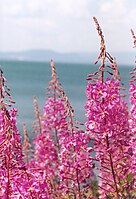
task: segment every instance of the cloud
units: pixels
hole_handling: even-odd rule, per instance
[[[100,0],[99,3],[98,5],[97,3],[97,11],[96,15],[99,20],[103,30],[105,34],[106,42],[109,50],[112,51],[128,51],[132,49],[132,43],[130,31],[130,28],[134,27],[134,30],[136,30],[135,17],[133,16],[136,16],[136,10],[134,6],[135,2],[135,0],[119,0],[121,1],[115,0]]]
[[[100,1],[102,2],[100,8],[101,12],[102,12],[109,15],[110,12],[111,15],[112,16],[116,17],[121,16],[126,13],[125,1],[123,0],[117,1],[119,0],[113,0],[109,1]]]
[[[118,24],[127,26],[131,24],[134,24],[135,22],[134,18],[133,18],[136,13],[136,9],[131,5],[136,1],[134,0],[129,0],[110,0],[111,1],[105,0],[100,0],[99,9],[98,16],[100,16],[105,23],[106,24],[107,22],[107,26],[111,27],[115,25],[115,29],[117,24],[118,26]]]
[[[94,51],[98,48],[99,42],[97,34],[93,23],[94,22],[90,20],[94,14],[98,18],[106,36],[107,43],[109,43],[111,47],[111,50],[115,49],[115,51],[124,49],[128,47],[130,42],[129,37],[129,29],[132,28],[136,29],[135,22],[136,11],[135,6],[135,0],[98,0],[100,1],[92,0],[49,0],[13,0],[15,1],[7,0],[0,0],[0,19],[1,27],[0,50],[16,50],[36,48],[52,48],[53,50],[64,51]]]
[[[3,17],[4,16],[13,17],[17,17],[21,16],[28,17],[32,16],[39,17],[39,14],[42,13],[41,17],[45,16],[45,17],[52,14],[52,15],[59,16],[76,18],[85,17],[87,13],[86,10],[87,10],[88,0],[74,0],[76,1],[71,0],[67,1],[59,0],[35,0],[16,0],[12,1],[6,0],[4,1],[0,0],[1,9]]]

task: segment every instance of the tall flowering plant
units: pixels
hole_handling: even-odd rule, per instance
[[[64,130],[66,125],[65,114],[65,110],[63,102],[64,101],[60,98],[58,88],[60,83],[57,81],[55,69],[53,65],[53,62],[51,62],[52,75],[52,79],[49,83],[48,92],[48,96],[46,102],[44,106],[44,111],[42,115],[43,116],[40,116],[38,108],[38,106],[35,99],[34,100],[36,120],[35,121],[35,133],[37,130],[37,135],[34,139],[33,141],[34,145],[34,159],[31,163],[33,162],[34,167],[38,170],[41,170],[42,178],[44,182],[48,185],[44,188],[47,192],[48,198],[60,197],[61,192],[59,190],[59,185],[60,183],[58,174],[59,158],[60,143],[59,142],[59,136],[60,128]]]
[[[91,196],[91,182],[96,179],[92,170],[93,165],[92,163],[92,159],[89,154],[88,150],[93,150],[90,148],[88,148],[89,136],[82,130],[75,125],[74,124],[74,111],[69,102],[67,97],[64,92],[61,85],[58,80],[55,67],[53,62],[51,59],[52,78],[49,83],[48,92],[48,97],[44,107],[44,111],[41,118],[38,116],[39,110],[35,108],[37,117],[36,123],[34,124],[38,124],[39,128],[36,125],[36,129],[40,129],[39,132],[34,140],[34,151],[35,159],[33,160],[33,164],[36,169],[40,169],[43,174],[42,178],[47,184],[46,190],[49,198],[57,197],[62,198],[82,198],[88,194]],[[35,107],[37,106],[35,102]]]
[[[130,87],[129,91],[130,93],[130,101],[131,105],[130,110],[130,118],[129,122],[130,130],[131,131],[133,136],[131,140],[130,141],[130,147],[129,151],[131,155],[132,153],[132,162],[131,160],[132,166],[132,171],[134,178],[134,186],[136,190],[136,64],[135,67],[133,69],[130,73],[131,74]],[[131,30],[132,35],[134,40],[134,47],[136,47],[136,37],[133,30]]]
[[[3,75],[3,72],[0,68],[0,194],[1,198],[17,198],[19,188],[20,178],[23,174],[23,169],[22,169],[24,166],[22,152],[22,148],[21,139],[20,135],[16,126],[16,115],[17,111],[13,108],[9,109],[6,107],[11,107],[11,106],[14,102],[11,98],[11,96],[9,92],[10,90],[5,83],[7,81],[6,80]]]
[[[106,50],[103,34],[99,24],[96,18],[94,16],[94,20],[101,40],[100,54],[96,63],[101,59],[102,61],[100,66],[97,71],[93,74],[89,74],[88,79],[89,81],[86,90],[87,96],[87,100],[85,108],[86,110],[86,115],[88,119],[86,123],[87,130],[88,134],[92,136],[94,140],[94,146],[96,153],[95,157],[98,162],[99,166],[99,191],[101,199],[114,198],[127,198],[132,197],[131,192],[133,184],[131,179],[131,169],[130,171],[132,156],[128,152],[129,147],[128,140],[131,140],[132,133],[129,129],[129,123],[128,121],[129,117],[127,105],[120,92],[121,89],[120,84],[120,78],[116,63],[115,61]],[[107,60],[109,64],[106,67],[105,60]],[[112,77],[107,78],[106,73]]]
[[[68,127],[67,132],[68,132],[65,136],[61,135],[60,136],[61,149],[60,150],[60,160],[59,173],[61,180],[61,189],[63,190],[63,194],[67,196],[69,198],[78,198],[80,199],[85,197],[88,198],[93,198],[91,186],[96,179],[92,169],[93,169],[94,165],[92,161],[92,157],[90,156],[90,152],[94,150],[90,147],[88,147],[89,141],[89,136],[76,124],[82,124],[75,120],[74,115],[74,111],[69,102],[63,90],[62,89],[62,94],[64,99],[66,110]]]
[[[39,189],[39,176],[37,177],[33,172],[28,169],[27,165],[23,160],[23,152],[22,148],[21,137],[18,130],[16,124],[17,126],[16,118],[17,110],[14,108],[10,108],[14,102],[11,97],[10,93],[9,92],[10,90],[5,83],[6,83],[6,80],[3,75],[3,72],[0,68],[0,198],[7,199],[17,199],[30,198],[34,199],[36,196],[36,198],[40,198]]]

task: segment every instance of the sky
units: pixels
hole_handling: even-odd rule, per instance
[[[95,16],[99,21],[105,37],[107,49],[110,51],[133,51],[133,42],[130,31],[131,27],[136,33],[136,0],[0,0],[0,52],[15,51],[21,51],[35,49],[46,49],[61,52],[94,52],[98,51],[100,41],[92,18]]]

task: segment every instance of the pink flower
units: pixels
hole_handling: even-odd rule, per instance
[[[130,172],[131,159],[131,155],[127,153],[129,146],[128,140],[132,139],[131,138],[131,134],[129,130],[128,115],[127,107],[126,102],[122,100],[121,96],[119,92],[119,82],[112,79],[106,79],[106,81],[104,82],[97,80],[96,85],[89,82],[86,90],[87,94],[87,100],[85,108],[86,110],[86,115],[88,119],[86,123],[87,130],[89,135],[94,138],[94,145],[96,152],[96,159],[99,163],[100,190],[100,198],[106,198],[106,195],[111,194],[112,197],[116,197],[116,191],[119,194],[118,186],[120,186],[120,183],[124,183],[124,186],[127,182],[127,179]],[[128,191],[130,185],[128,185]],[[119,193],[122,194],[127,194],[125,193]]]
[[[129,124],[130,132],[132,133],[132,137],[131,140],[129,140],[130,147],[128,151],[129,154],[130,152],[132,156],[131,165],[132,173],[134,177],[134,188],[136,188],[136,86],[135,82],[130,82],[130,90],[129,88],[130,96],[130,104],[131,102],[130,113]]]

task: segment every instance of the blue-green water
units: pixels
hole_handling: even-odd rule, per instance
[[[7,84],[10,88],[12,97],[16,102],[15,106],[18,110],[18,117],[17,119],[18,123],[18,127],[22,135],[22,124],[25,123],[30,134],[30,137],[32,137],[32,128],[34,116],[33,101],[33,97],[36,96],[37,98],[40,110],[42,113],[44,102],[45,104],[46,89],[48,86],[48,82],[50,81],[51,77],[50,63],[35,62],[13,61],[0,61],[4,75],[8,81]],[[85,112],[84,107],[86,99],[85,93],[85,89],[87,84],[86,78],[87,74],[91,73],[97,69],[97,66],[90,64],[91,65],[83,64],[68,64],[56,63],[56,68],[59,80],[62,84],[64,90],[68,97],[71,104],[74,108],[76,118],[80,121],[85,122],[86,118],[85,117]],[[125,87],[126,87],[128,93],[129,81],[130,77],[129,73],[133,66],[119,66],[121,77]]]

